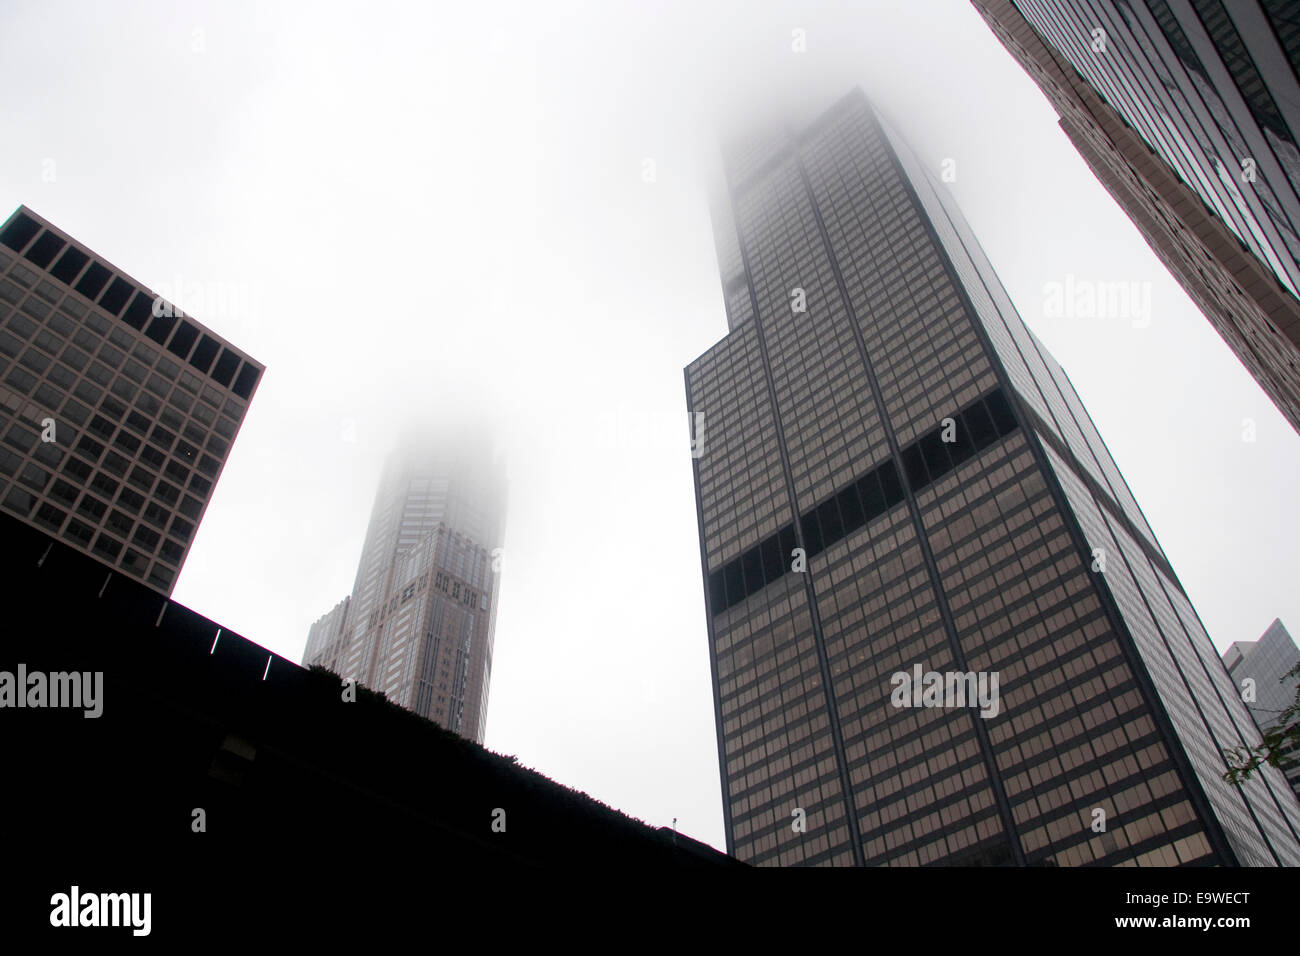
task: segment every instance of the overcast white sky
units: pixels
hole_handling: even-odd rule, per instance
[[[682,368],[726,332],[704,186],[716,160],[716,131],[792,97],[815,111],[860,84],[929,163],[957,162],[952,190],[1023,315],[1069,372],[1218,647],[1258,637],[1275,617],[1300,628],[1296,495],[1300,440],[1173,281],[1061,134],[1047,102],[964,0],[898,3],[551,2],[427,4],[73,2],[6,0],[0,12],[0,219],[23,202],[268,365],[181,576],[175,599],[276,652],[300,660],[309,624],[350,591],[381,463],[405,421],[425,412],[499,421],[509,458],[511,496],[486,745],[635,816],[725,846]],[[1044,316],[1045,283],[1082,281],[1150,283],[1151,321]],[[806,30],[806,53],[792,51],[793,30]],[[1255,420],[1257,440],[1242,441],[1242,419]]]

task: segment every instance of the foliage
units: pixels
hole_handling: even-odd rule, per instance
[[[1297,687],[1295,699],[1263,733],[1262,743],[1256,746],[1231,748],[1224,752],[1230,767],[1223,778],[1234,785],[1246,780],[1263,764],[1281,768],[1286,760],[1283,753],[1289,743],[1300,745],[1300,687]],[[1300,677],[1300,662],[1279,680]]]

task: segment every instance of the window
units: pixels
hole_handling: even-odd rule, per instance
[[[143,384],[148,371],[137,362],[133,360],[128,360],[122,370],[122,373],[137,384]]]
[[[77,511],[92,518],[97,521],[103,516],[106,511],[106,505],[87,493],[83,496],[81,501],[77,508]]]
[[[164,481],[160,481],[155,490],[155,496],[170,506],[174,506],[179,498],[180,492],[177,488]]]
[[[109,343],[104,343],[98,353],[98,358],[103,362],[111,367],[116,368],[120,366],[125,357],[123,353]]]
[[[239,363],[239,357],[229,349],[224,349],[211,373],[211,378],[222,386],[229,386]]]
[[[119,315],[129,299],[137,290],[120,276],[113,279],[107,290],[103,293],[99,301],[100,306],[114,316]]]
[[[27,252],[24,256],[40,268],[45,269],[66,244],[62,239],[47,229]]]
[[[106,533],[101,532],[95,543],[93,550],[112,560],[116,559],[120,552],[122,544]]]
[[[165,456],[151,445],[145,445],[140,451],[139,456],[142,462],[153,468],[160,470],[166,460]]]
[[[118,489],[119,483],[113,479],[101,473],[96,475],[91,484],[91,488],[108,498],[112,497]]]
[[[47,471],[32,463],[27,463],[18,479],[24,484],[38,492],[43,491],[51,476]]]
[[[84,369],[89,360],[88,356],[75,346],[70,345],[63,351],[62,360],[74,369],[79,371]]]
[[[123,449],[129,454],[134,455],[139,448],[141,444],[139,439],[131,435],[126,430],[120,430],[115,438],[113,444]]]
[[[99,385],[103,386],[108,384],[112,380],[113,376],[110,370],[96,361],[92,361],[89,367],[86,371],[86,376]]]
[[[10,330],[24,339],[31,339],[37,328],[36,324],[21,314],[13,313],[6,324]]]
[[[132,411],[127,416],[125,424],[136,432],[141,435],[146,435],[151,425],[150,420],[136,412]]]
[[[20,359],[22,364],[39,374],[43,373],[49,367],[51,360],[42,353],[34,349],[28,349]]]
[[[63,389],[65,393],[71,390],[76,380],[75,374],[69,369],[61,363],[55,363],[48,373],[49,379],[56,385]]]
[[[135,404],[145,415],[156,415],[161,407],[161,403],[152,395],[146,392],[141,392],[137,398]]]
[[[83,483],[88,481],[92,473],[91,467],[84,462],[77,458],[69,456],[63,467],[63,472]]]
[[[189,363],[200,372],[207,373],[220,348],[219,342],[205,334],[189,359]]]
[[[117,453],[109,450],[105,455],[103,460],[102,467],[121,477],[125,475],[130,462]]]
[[[143,517],[147,521],[160,529],[165,529],[168,514],[161,506],[153,502],[147,504]]]
[[[47,502],[42,504],[34,516],[35,521],[52,531],[57,532],[67,517],[67,513]]]
[[[0,232],[0,242],[15,252],[21,252],[27,245],[40,229],[39,223],[19,211],[10,220]]]
[[[143,506],[145,501],[142,495],[128,488],[123,487],[118,497],[118,504],[125,508],[133,514],[138,514]]]
[[[54,409],[59,403],[63,396],[61,392],[50,385],[45,383],[40,383],[35,390],[34,397],[39,405],[43,406],[46,409]]]
[[[110,422],[99,415],[94,415],[91,420],[88,429],[107,442],[112,437],[117,428]]]
[[[79,492],[77,488],[60,479],[56,479],[50,489],[50,496],[63,502],[70,507],[75,502]]]
[[[66,284],[71,285],[74,279],[89,260],[89,256],[74,246],[69,246],[58,261],[50,271],[53,276]]]
[[[179,318],[174,313],[170,315],[165,314],[154,316],[145,331],[146,336],[161,345],[166,343],[167,339]]]
[[[260,375],[258,369],[249,363],[245,362],[232,386],[232,390],[236,395],[245,400],[249,399]]]
[[[154,427],[154,429],[149,438],[151,442],[157,445],[164,451],[169,450],[176,441],[176,435],[160,425]]]
[[[199,333],[197,328],[188,322],[181,320],[180,324],[167,347],[172,353],[183,359],[187,357],[191,348],[198,337]],[[193,379],[193,377],[188,375],[182,376],[182,385],[186,378]],[[195,391],[195,388],[190,388],[190,391]]]
[[[8,433],[5,433],[5,444],[11,445],[24,453],[36,445],[36,434],[16,423],[10,426]]]
[[[144,292],[139,291],[122,316],[123,321],[128,325],[137,330],[141,330],[152,315],[155,300]]]
[[[109,515],[106,527],[124,538],[129,534],[134,523],[130,517],[120,511],[113,510]]]
[[[93,405],[98,403],[99,399],[103,394],[103,390],[88,382],[83,380],[78,383],[74,390],[74,395],[86,402]]]
[[[68,520],[68,525],[64,532],[64,537],[74,541],[78,541],[85,545],[89,544],[94,534],[94,528],[75,518]]]

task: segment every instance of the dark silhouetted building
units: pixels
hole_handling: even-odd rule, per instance
[[[1224,782],[1226,747],[1259,741],[1259,734],[1172,568],[1064,371],[1024,324],[951,197],[856,90],[810,124],[760,135],[724,151],[727,186],[713,214],[729,333],[684,370],[689,409],[704,431],[694,464],[728,850],[755,865],[1057,865],[1300,864],[1300,809],[1274,769],[1237,788]]]
[[[49,924],[51,894],[81,888],[152,892],[155,927],[186,934],[246,925],[268,899],[309,903],[442,885],[442,873],[496,875],[573,867],[592,874],[660,867],[736,865],[736,861],[689,837],[646,825],[417,716],[324,670],[306,670],[152,590],[119,570],[108,570],[76,547],[0,513],[0,567],[10,603],[10,623],[0,640],[0,682],[19,674],[100,674],[96,717],[77,707],[23,706],[0,694],[5,759],[15,782],[6,796],[7,852],[24,861],[23,888],[5,897],[6,926],[25,937]],[[371,929],[364,914],[339,906],[340,920]]]
[[[1300,159],[1295,133],[1300,129],[1300,11],[1291,0],[971,0],[1003,44],[1041,88],[1060,117],[1060,125],[1084,159],[1163,262],[1290,423],[1300,431]]]

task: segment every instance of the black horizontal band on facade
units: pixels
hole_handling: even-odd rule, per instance
[[[907,483],[914,495],[1017,428],[1016,420],[1007,397],[998,387],[954,413],[951,424],[942,423],[901,450]],[[887,512],[905,499],[898,468],[891,457],[799,516],[808,557],[813,557]],[[729,609],[792,571],[792,553],[796,545],[793,524],[789,524],[709,575],[709,609],[713,616]],[[952,441],[944,441],[945,428],[952,431]]]

